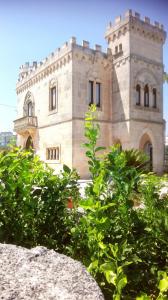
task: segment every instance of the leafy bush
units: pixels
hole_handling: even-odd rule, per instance
[[[43,245],[57,250],[62,252],[67,244],[69,243],[70,235],[70,227],[71,219],[67,207],[67,198],[72,197],[77,199],[78,195],[77,181],[78,177],[75,171],[70,171],[69,167],[64,166],[64,170],[60,176],[54,175],[52,170],[39,160],[39,158],[31,151],[26,151],[15,148],[12,150],[0,153],[0,242],[12,243],[28,247],[32,247],[38,245]]]
[[[0,242],[13,243],[27,247],[39,245],[44,245],[70,255],[84,263],[101,287],[106,299],[145,300],[159,300],[168,299],[168,246],[167,242],[168,232],[168,176],[159,177],[152,173],[146,173],[146,156],[137,150],[121,151],[119,146],[111,147],[108,153],[102,154],[104,147],[98,147],[97,143],[100,133],[99,126],[96,122],[96,109],[93,105],[86,115],[85,134],[87,141],[85,145],[92,182],[86,189],[84,198],[80,199],[77,183],[78,175],[65,166],[63,172],[58,176],[54,175],[52,170],[43,163],[30,151],[23,151],[16,148],[10,151],[0,153]],[[73,198],[74,210],[67,209],[67,202],[69,198]]]
[[[165,290],[159,293],[158,272],[163,272],[165,275],[168,270],[168,248],[167,244],[168,228],[168,196],[161,197],[161,192],[164,187],[167,178],[162,179],[151,173],[144,175],[142,167],[145,161],[144,155],[137,151],[121,151],[119,147],[112,147],[109,153],[103,157],[96,154],[103,149],[96,146],[99,135],[99,127],[95,122],[95,107],[91,107],[90,111],[86,114],[85,135],[88,141],[85,145],[87,149],[86,154],[92,175],[93,183],[87,188],[86,195],[86,199],[81,200],[80,205],[84,213],[72,230],[73,238],[73,243],[71,247],[71,255],[80,260],[86,265],[99,284],[103,291],[106,299],[135,299],[137,294],[141,295],[139,299],[155,299],[158,297],[164,297]]]

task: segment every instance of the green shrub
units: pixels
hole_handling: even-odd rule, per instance
[[[167,178],[162,179],[151,173],[143,175],[143,167],[146,159],[143,154],[136,150],[123,151],[117,146],[111,148],[110,152],[103,157],[98,155],[99,150],[103,149],[96,146],[99,135],[99,127],[95,122],[95,107],[91,107],[89,112],[86,116],[85,135],[88,140],[85,146],[93,182],[86,190],[86,198],[80,202],[80,206],[84,209],[84,213],[72,230],[73,238],[73,243],[71,247],[71,255],[80,260],[86,265],[99,284],[103,291],[106,299],[135,299],[138,294],[145,299],[155,299],[160,296],[159,291],[157,275],[159,271],[165,272],[168,271],[168,248],[167,244],[168,228],[168,197],[161,198],[161,190],[163,185],[167,182]]]
[[[15,148],[13,150],[0,153],[0,242],[11,243],[28,247],[32,247],[38,245],[43,245],[63,252],[65,247],[69,243],[70,237],[70,227],[71,220],[70,215],[67,209],[67,199],[72,196],[74,199],[78,197],[77,178],[78,179],[76,172],[70,170],[68,167],[64,166],[64,171],[58,176],[54,175],[52,170],[39,160],[39,158],[31,151],[26,151]]]
[[[146,173],[146,156],[137,150],[121,151],[119,146],[112,147],[103,155],[104,147],[97,147],[97,141],[100,135],[99,127],[96,121],[96,109],[93,105],[86,115],[85,130],[86,143],[84,144],[92,179],[92,183],[86,188],[86,197],[80,199],[77,183],[78,175],[65,166],[63,172],[58,176],[54,175],[52,170],[43,163],[30,151],[23,151],[16,148],[8,152],[2,151],[0,155],[0,242],[13,243],[27,247],[42,245],[55,249],[83,262],[101,287],[106,299],[145,300],[160,300],[167,299],[168,287],[168,246],[167,242],[168,232],[168,176],[159,177],[152,173]],[[67,201],[72,196],[74,204],[73,210],[67,209]]]

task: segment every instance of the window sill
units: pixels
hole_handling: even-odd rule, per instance
[[[62,162],[59,160],[46,160],[44,161],[48,164],[60,164]]]
[[[116,59],[121,56],[123,55],[123,51],[119,51],[121,52],[116,53],[113,55],[114,59]]]
[[[50,110],[48,114],[49,115],[55,114],[59,111],[56,109],[52,110]]]
[[[102,111],[102,106],[96,106],[95,103],[91,103],[93,104],[88,104],[88,107],[92,106],[90,105],[95,105],[96,107],[97,112],[98,111]]]
[[[159,112],[159,108],[155,108],[146,106],[138,105],[134,105],[134,108],[145,111],[158,112]]]
[[[102,111],[102,107],[101,106],[99,107],[96,106],[97,111]]]

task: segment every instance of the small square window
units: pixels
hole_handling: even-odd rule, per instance
[[[60,159],[60,147],[53,147],[45,149],[47,150],[46,153],[46,159],[49,160],[55,160],[59,161]]]

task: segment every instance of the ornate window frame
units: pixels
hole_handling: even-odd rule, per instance
[[[33,94],[32,94],[29,90],[26,94],[24,101],[23,110],[23,116],[26,117],[30,117],[35,116],[35,106]],[[30,103],[31,105],[31,113],[30,110]]]

